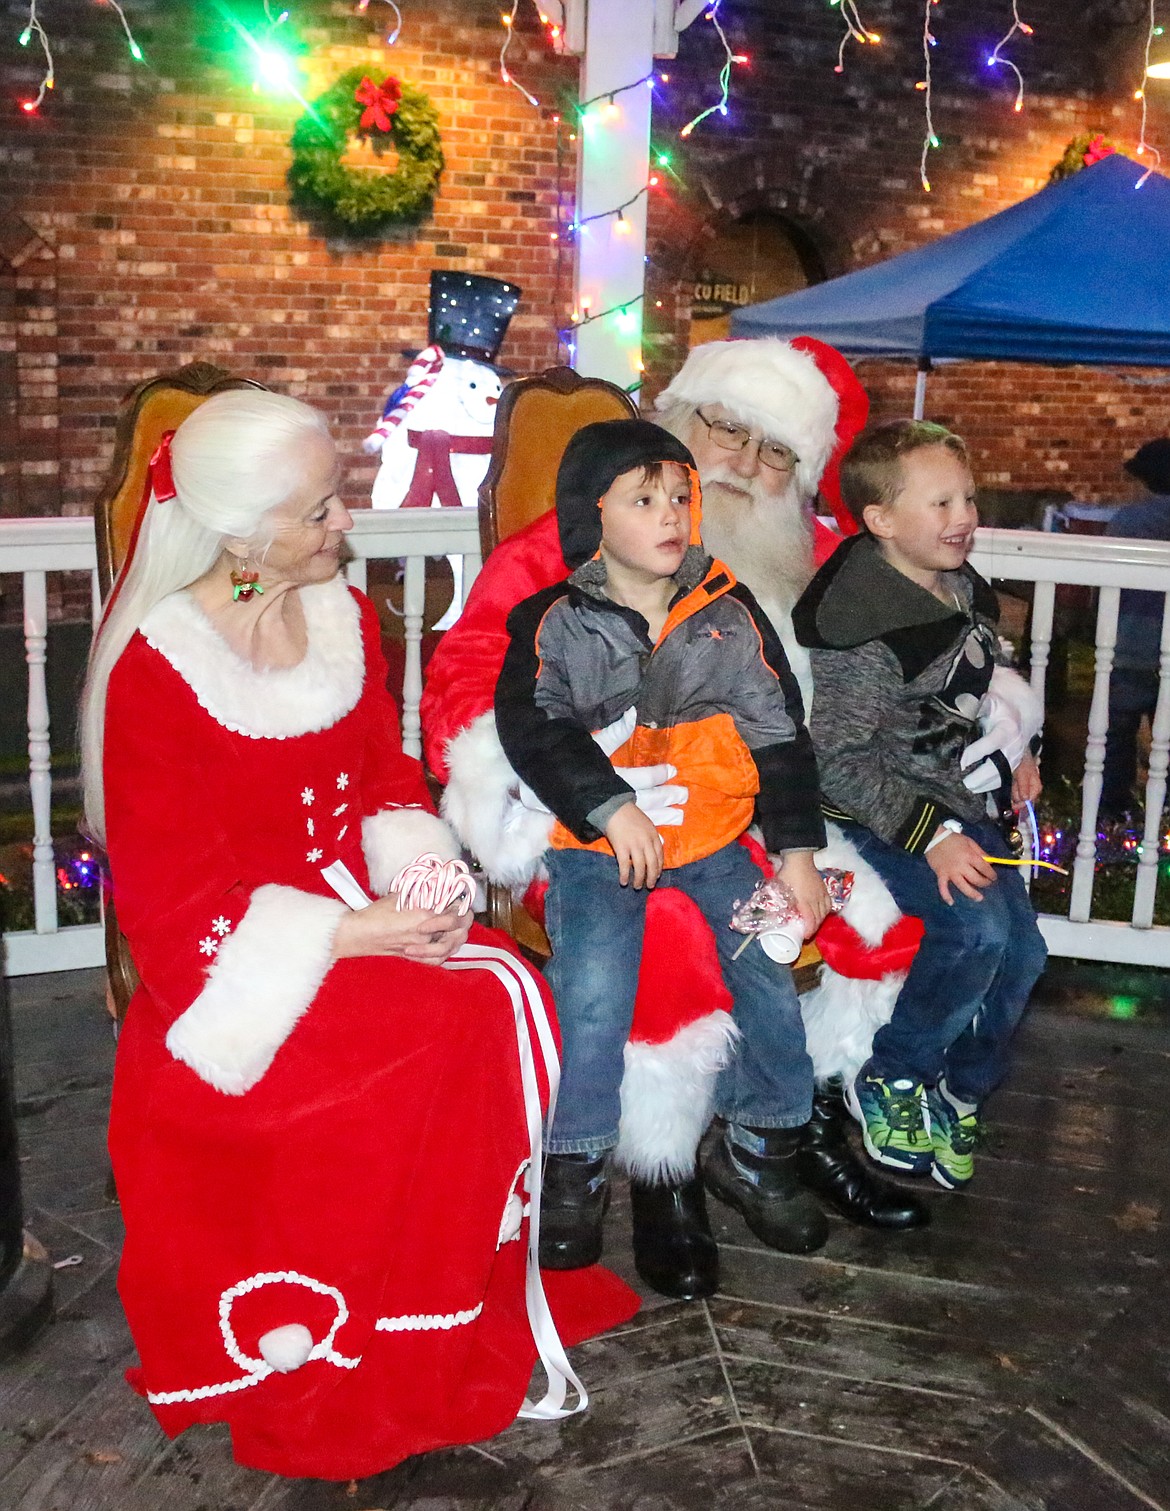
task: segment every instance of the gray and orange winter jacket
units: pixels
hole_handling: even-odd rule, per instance
[[[510,644],[495,695],[498,734],[512,767],[554,813],[553,847],[611,851],[601,831],[617,808],[635,796],[613,767],[671,764],[689,793],[681,825],[662,829],[666,867],[680,866],[717,852],[758,820],[769,851],[818,847],[825,842],[816,767],[797,685],[777,636],[749,591],[699,544],[700,495],[689,452],[668,433],[644,421],[615,421],[587,427],[572,440],[558,476],[556,511],[566,560],[577,567],[568,579],[521,602],[508,617]],[[676,461],[692,470],[692,543],[674,579],[678,587],[660,637],[652,644],[644,617],[607,597],[600,546],[600,499],[617,476],[639,464]],[[590,736],[635,708],[634,734],[608,759]]]

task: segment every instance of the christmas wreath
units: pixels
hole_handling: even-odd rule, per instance
[[[351,231],[373,232],[388,224],[418,222],[430,208],[444,163],[436,108],[426,94],[389,76],[378,86],[357,67],[342,75],[312,103],[296,124],[291,139],[292,161],[288,178],[298,196],[324,209],[330,217]],[[349,167],[340,160],[354,135],[366,135],[376,144],[389,141],[397,151],[398,161],[394,172]]]
[[[1070,176],[1110,155],[1119,151],[1115,144],[1101,133],[1085,131],[1075,136],[1068,144],[1061,159],[1051,170],[1048,182],[1052,184]]]

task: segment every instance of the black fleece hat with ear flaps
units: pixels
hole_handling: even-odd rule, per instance
[[[619,476],[634,469],[662,463],[674,463],[693,470],[696,465],[687,447],[662,427],[641,419],[602,421],[585,426],[574,434],[565,451],[558,471],[556,489],[556,512],[562,552],[569,567],[574,569],[597,554],[602,534],[600,500]]]

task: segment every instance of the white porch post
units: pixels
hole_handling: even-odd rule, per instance
[[[596,100],[579,120],[580,162],[576,219],[578,224],[574,307],[581,317],[573,366],[585,375],[604,378],[627,389],[641,381],[644,270],[646,245],[646,194],[634,198],[648,181],[651,93],[649,87],[623,88],[651,72],[653,66],[654,0],[585,0],[585,49],[580,76],[580,101]],[[605,214],[629,199],[635,199],[617,215]],[[609,102],[608,91],[621,91]]]
[[[627,390],[641,383],[647,194],[641,192],[648,183],[652,90],[645,81],[653,73],[655,56],[674,56],[679,35],[705,8],[706,0],[563,0],[557,9],[564,21],[565,50],[583,54],[578,99],[595,101],[577,125],[580,140],[574,308],[580,318],[571,365],[587,376],[603,377]]]

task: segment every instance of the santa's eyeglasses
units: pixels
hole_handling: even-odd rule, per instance
[[[697,416],[707,426],[712,442],[721,449],[735,453],[743,452],[753,439],[749,429],[725,420],[708,418],[701,409],[696,409]],[[798,457],[790,448],[776,441],[762,440],[759,444],[758,456],[761,464],[775,470],[783,472],[792,471],[798,463]]]

